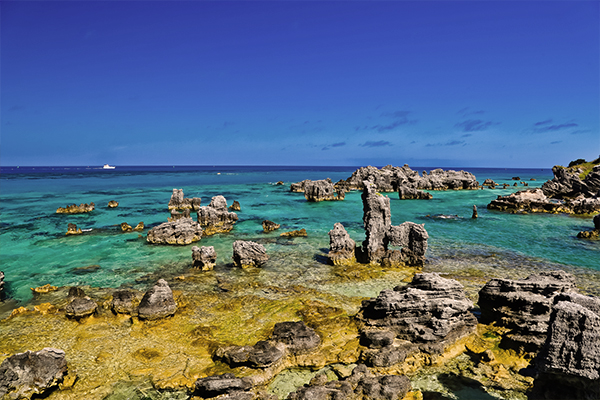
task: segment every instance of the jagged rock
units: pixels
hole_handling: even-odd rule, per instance
[[[82,234],[82,230],[79,228],[77,228],[77,225],[72,223],[69,223],[68,225],[68,229],[66,233],[66,235],[75,235]]]
[[[593,218],[594,225],[594,229],[593,229],[589,231],[583,231],[579,232],[577,236],[578,238],[593,239],[598,239],[600,236],[600,213]]]
[[[488,178],[483,182],[481,186],[487,186],[493,189],[494,188],[498,185],[498,184],[491,179]]]
[[[307,179],[300,182],[290,184],[290,191],[295,192],[304,192],[305,186],[308,182],[310,182],[312,181]]]
[[[68,317],[75,318],[80,318],[84,317],[89,316],[95,313],[97,309],[97,304],[93,300],[86,296],[84,292],[81,288],[77,287],[71,287],[69,291],[68,296],[72,299],[69,304],[65,308],[65,312]]]
[[[69,205],[63,208],[64,207],[59,207],[56,211],[56,213],[69,214],[85,213],[93,211],[95,208],[95,203],[92,202],[88,204],[83,203],[78,206],[75,204]]]
[[[233,243],[233,257],[234,264],[242,268],[259,267],[268,261],[269,258],[263,245],[255,242],[239,240]]]
[[[554,166],[552,170],[554,178],[546,182],[542,186],[542,190],[547,197],[559,199],[571,198],[575,198],[581,195],[587,198],[595,196],[600,190],[600,165],[596,165],[587,175],[583,180],[579,176],[582,170],[576,166],[569,168],[565,168],[561,166]],[[600,163],[600,159],[594,161],[594,163]]]
[[[275,324],[271,338],[272,341],[279,342],[285,344],[288,351],[293,354],[297,354],[313,350],[320,345],[321,339],[313,329],[309,327],[302,321],[297,322],[283,322]]]
[[[396,287],[392,290],[383,290],[376,298],[363,301],[361,309],[357,317],[364,325],[362,331],[371,331],[377,329],[393,332],[396,338],[411,342],[421,350],[436,353],[441,353],[445,347],[460,338],[473,332],[477,324],[477,320],[470,310],[473,306],[472,302],[466,298],[462,285],[455,280],[443,278],[434,273],[415,274],[412,282],[405,286]],[[379,342],[371,340],[376,349],[382,343],[388,345],[382,349],[389,351],[389,338]],[[364,333],[363,338],[373,337],[373,332]]]
[[[4,272],[0,271],[0,302],[3,298],[4,299],[5,294],[4,287],[5,283],[4,280],[5,276]]]
[[[329,231],[330,243],[328,258],[333,265],[342,265],[348,263],[352,263],[356,262],[355,252],[356,246],[355,241],[351,239],[344,227],[341,223],[335,223],[333,229]]]
[[[376,192],[375,185],[365,181],[362,196],[364,214],[363,218],[366,234],[366,239],[362,245],[362,261],[368,263],[380,263],[386,265],[399,265],[420,266],[424,264],[428,235],[423,226],[410,222],[405,222],[398,226],[391,226],[390,199]],[[402,246],[401,251],[388,249],[388,245],[395,246]]]
[[[263,230],[266,234],[267,233],[271,232],[280,228],[280,224],[276,224],[275,222],[268,220],[264,220],[262,223]]]
[[[155,285],[145,293],[139,305],[138,310],[139,319],[154,320],[166,317],[175,314],[178,306],[174,300],[172,291],[167,282],[163,279],[159,279]]]
[[[118,290],[113,292],[113,296],[112,300],[111,307],[114,312],[118,314],[133,314],[135,309],[136,297],[135,293],[130,290]]]
[[[109,207],[107,208],[114,208],[118,207],[119,203],[117,201],[111,200],[112,201],[109,201],[107,206]]]
[[[223,233],[231,231],[235,222],[238,220],[237,214],[228,211],[227,205],[225,197],[219,195],[212,198],[211,203],[207,206],[200,207],[198,211],[198,223],[203,227],[205,236],[212,235],[218,233]]]
[[[478,218],[478,213],[476,205],[473,205],[473,208],[472,219],[474,219]]]
[[[304,181],[304,195],[307,201],[316,202],[324,201],[343,200],[345,197],[345,191],[342,189],[335,189],[331,179],[328,178],[324,180],[310,181]]]
[[[186,218],[190,218],[191,217],[191,213],[190,209],[184,209],[180,211],[176,209],[171,209],[170,212],[170,217],[168,218],[168,222],[171,222],[176,221],[180,219]]]
[[[216,263],[217,254],[213,246],[203,246],[200,248],[196,246],[192,246],[192,253],[193,265],[195,268],[199,268],[203,271],[208,271],[213,270]]]
[[[552,312],[550,319],[547,339],[538,357],[538,367],[541,373],[536,377],[530,399],[600,399],[600,298],[572,293],[566,293],[555,296]]]
[[[70,287],[68,293],[68,298],[77,298],[77,297],[81,298],[85,298],[87,296],[86,295],[83,289],[77,286],[72,286],[74,287]]]
[[[56,386],[61,383],[67,371],[67,363],[65,359],[65,351],[53,348],[45,348],[36,352],[28,351],[16,354],[5,359],[0,365],[0,398],[17,399],[29,399],[35,395],[42,395],[49,389]]]
[[[415,199],[423,199],[428,200],[434,198],[430,193],[420,190],[408,187],[399,187],[398,190],[400,200]]]
[[[286,237],[305,237],[307,236],[307,232],[305,228],[301,228],[303,229],[290,231],[288,232],[284,232],[279,235],[281,236]]]
[[[361,332],[361,339],[360,344],[367,347],[372,348],[381,348],[386,347],[392,345],[396,336],[394,332],[387,330],[366,330]]]
[[[267,368],[275,364],[281,360],[284,355],[285,349],[285,345],[281,343],[266,341],[259,341],[253,346],[231,346],[218,349],[215,354],[216,359],[220,359],[232,367],[245,366],[253,368]]]
[[[203,398],[210,398],[222,395],[246,391],[252,388],[251,380],[247,378],[236,378],[233,373],[227,373],[222,375],[210,376],[198,379],[195,384],[195,394]]]
[[[174,187],[171,198],[168,205],[168,210],[174,210],[178,211],[189,210],[197,211],[200,207],[201,202],[201,198],[184,198],[183,189],[175,189]]]
[[[58,288],[57,286],[53,286],[49,284],[45,284],[45,285],[39,287],[33,288],[31,288],[34,294],[43,294],[51,292],[57,290]]]
[[[499,326],[510,328],[511,332],[507,334],[504,342],[506,346],[531,352],[535,352],[539,350],[546,339],[553,297],[560,293],[576,291],[575,280],[573,276],[563,271],[550,271],[532,275],[523,280],[492,279],[480,290],[478,303],[481,310],[481,323],[495,323]]]
[[[133,229],[133,231],[143,231],[144,227],[144,223],[143,222],[139,222]]]
[[[234,200],[231,206],[227,207],[231,210],[236,211],[241,211],[241,207],[240,203],[236,200]]]
[[[120,224],[123,233],[124,232],[132,232],[133,230],[133,229],[130,225],[125,222],[124,222]]]
[[[191,218],[183,218],[176,221],[167,222],[151,229],[147,235],[147,242],[155,244],[167,244],[186,245],[199,240],[202,238],[203,230],[198,222],[195,221]]]

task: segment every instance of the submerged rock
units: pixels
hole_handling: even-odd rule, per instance
[[[203,231],[199,223],[190,218],[183,218],[176,221],[167,222],[151,229],[147,235],[147,239],[148,243],[159,244],[186,245],[201,240]]]
[[[45,348],[37,352],[27,351],[23,353],[19,353],[9,357],[0,364],[0,398],[17,399],[29,399],[35,395],[42,395],[49,389],[56,386],[61,383],[67,371],[67,363],[65,359],[65,352],[61,350],[53,348]]]
[[[537,352],[546,340],[550,315],[554,297],[560,293],[576,291],[575,280],[573,276],[563,271],[550,271],[532,275],[523,280],[492,279],[480,290],[478,303],[481,310],[481,323],[493,323],[511,329],[504,342],[506,346],[531,352]]]
[[[356,262],[355,252],[356,250],[356,245],[355,241],[351,239],[344,227],[341,223],[335,223],[333,229],[329,231],[330,243],[328,258],[333,265],[342,265],[348,263],[352,263]]]
[[[93,211],[95,208],[95,203],[92,202],[88,204],[84,203],[82,203],[78,206],[75,204],[69,205],[63,208],[64,207],[59,207],[56,211],[56,213],[70,214],[85,213]]]
[[[233,258],[234,264],[242,268],[259,267],[268,261],[269,258],[267,254],[264,246],[258,243],[250,241],[237,240],[233,244]]]
[[[304,195],[307,201],[316,202],[324,201],[343,200],[345,197],[345,191],[342,189],[335,189],[331,179],[328,178],[324,180],[310,181],[304,181]]]
[[[203,234],[206,236],[218,233],[225,233],[231,231],[235,222],[238,220],[237,214],[228,211],[226,200],[224,196],[216,196],[212,198],[211,203],[207,206],[200,207],[198,211],[198,222],[203,228]]]
[[[267,233],[271,232],[280,228],[280,224],[276,224],[275,222],[268,220],[264,220],[262,223],[263,230],[266,234]]]
[[[79,228],[77,228],[77,225],[72,223],[69,223],[68,225],[68,229],[66,233],[66,235],[77,235],[82,234],[82,230]]]
[[[303,228],[299,230],[295,230],[281,233],[280,236],[286,237],[305,237],[307,236],[307,232],[305,228]]]
[[[195,268],[199,268],[203,271],[208,271],[213,270],[216,263],[217,254],[213,246],[203,246],[200,248],[196,246],[192,246],[192,253],[193,265]]]
[[[139,305],[138,310],[139,319],[154,320],[166,317],[175,314],[178,306],[174,300],[172,291],[167,282],[163,279],[159,279],[155,285],[145,293]]]

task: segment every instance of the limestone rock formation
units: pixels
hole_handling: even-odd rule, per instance
[[[476,205],[473,205],[472,219],[474,219],[478,218],[478,211]]]
[[[293,322],[283,322],[275,324],[270,340],[276,342],[285,344],[287,351],[293,354],[299,354],[314,350],[320,344],[321,340],[320,338],[314,330],[301,321]]]
[[[145,293],[139,305],[138,310],[139,319],[154,320],[166,317],[174,314],[177,309],[177,305],[173,297],[172,291],[167,282],[163,279],[159,279],[155,285]]]
[[[587,231],[583,231],[579,232],[577,236],[578,238],[593,239],[598,239],[600,236],[600,214],[599,214],[594,217],[593,221],[594,225],[594,229]]]
[[[85,213],[93,211],[95,208],[95,204],[92,202],[88,204],[84,203],[83,203],[78,206],[75,204],[69,205],[63,208],[64,207],[59,207],[56,211],[56,213],[69,214]]]
[[[361,309],[357,317],[362,323],[362,342],[368,344],[370,348],[379,349],[376,353],[388,359],[379,366],[388,366],[404,359],[397,354],[405,350],[414,351],[414,348],[394,348],[392,340],[396,338],[411,343],[419,349],[431,353],[441,353],[445,347],[460,338],[473,332],[477,324],[477,320],[471,312],[473,305],[471,301],[466,298],[463,286],[455,280],[442,278],[436,273],[415,274],[412,282],[405,286],[399,286],[391,290],[384,290],[375,298],[363,301]],[[371,353],[368,358],[374,358]]]
[[[258,243],[250,241],[237,240],[233,244],[233,258],[234,264],[242,268],[259,267],[268,261],[269,258],[267,254],[264,246]]]
[[[66,235],[77,235],[82,234],[82,230],[79,228],[77,228],[77,225],[72,223],[69,223],[68,225],[68,229],[66,233]]]
[[[600,190],[600,158],[592,163],[599,163],[586,175],[584,179],[581,179],[580,175],[583,171],[578,167],[565,168],[561,166],[554,166],[552,170],[554,178],[546,182],[542,186],[542,190],[547,197],[559,199],[571,199],[582,195],[587,198],[595,196]]]
[[[236,200],[234,200],[231,206],[230,206],[227,208],[233,211],[241,211],[241,207],[240,203]]]
[[[223,233],[231,231],[235,222],[238,220],[237,214],[228,211],[227,205],[225,197],[219,195],[212,198],[211,203],[207,206],[200,207],[198,211],[198,223],[202,226],[204,235],[206,236],[218,233]]]
[[[266,234],[267,233],[271,232],[280,228],[280,224],[276,224],[275,222],[268,220],[264,220],[262,223],[263,230]]]
[[[307,236],[307,232],[305,228],[303,228],[299,230],[295,230],[281,233],[280,236],[285,237],[305,237]]]
[[[95,301],[88,297],[82,289],[78,287],[71,287],[68,293],[68,297],[71,298],[70,302],[65,308],[65,312],[68,317],[75,318],[77,319],[89,316],[95,313],[97,309],[97,305]]]
[[[308,182],[310,182],[312,181],[307,179],[300,182],[290,184],[290,191],[295,192],[304,192],[305,187]]]
[[[304,195],[307,201],[315,202],[326,201],[340,200],[344,200],[345,196],[345,191],[342,189],[335,189],[331,179],[328,178],[324,180],[310,181],[304,181]]]
[[[548,198],[542,189],[529,189],[513,193],[506,196],[499,196],[486,207],[493,210],[513,212],[538,212],[561,213],[588,214],[600,211],[600,196],[595,196],[587,198],[583,197],[571,200],[567,200]]]
[[[117,201],[111,200],[112,201],[109,201],[107,206],[109,207],[107,208],[114,208],[118,207],[119,203]]]
[[[201,202],[201,198],[185,198],[184,196],[183,189],[175,189],[174,187],[170,200],[168,204],[168,209],[171,210],[181,211],[186,210],[198,211],[200,207]]]
[[[199,268],[203,271],[208,271],[213,270],[216,263],[217,254],[213,246],[204,246],[200,247],[194,246],[192,248],[192,253],[193,265],[195,268]]]
[[[492,189],[494,189],[498,184],[491,179],[488,178],[483,182],[481,186],[487,186]]]
[[[557,294],[576,291],[574,276],[560,270],[534,274],[523,280],[492,279],[480,290],[478,303],[481,310],[481,323],[488,323],[496,322],[497,325],[512,329],[504,343],[506,346],[531,352],[537,352],[545,342],[547,333],[553,299]]]
[[[547,339],[539,355],[538,367],[541,373],[535,378],[531,399],[600,399],[600,298],[572,293],[564,293],[556,296],[550,319]]]
[[[342,224],[340,223],[335,223],[333,229],[329,231],[330,243],[328,258],[333,265],[341,265],[356,262],[355,252],[356,248],[356,244],[354,240],[352,240]]]
[[[111,304],[111,307],[114,312],[118,314],[133,314],[136,306],[137,300],[136,296],[134,292],[130,290],[118,290],[113,292],[113,296]]]
[[[430,193],[420,190],[408,187],[403,186],[398,188],[399,197],[401,200],[416,199],[422,199],[429,200],[433,198],[433,197]]]
[[[67,363],[65,359],[65,352],[61,350],[53,348],[45,348],[37,352],[27,351],[23,353],[19,353],[6,358],[0,365],[0,398],[17,399],[29,399],[35,395],[42,395],[49,389],[56,386],[61,383],[67,371]]]
[[[131,227],[130,225],[125,222],[124,222],[120,224],[122,231],[123,232],[142,231],[143,231],[144,227],[144,223],[143,222],[139,222],[135,227],[136,228]]]
[[[4,272],[0,271],[0,302],[3,298],[4,299],[5,294],[4,287],[5,283],[4,280],[5,276]]]
[[[176,221],[166,222],[151,229],[147,235],[147,239],[148,243],[159,244],[186,245],[201,240],[203,232],[203,230],[199,223],[190,218],[183,218]]]
[[[364,182],[364,190],[362,194],[363,206],[363,218],[366,234],[366,239],[362,245],[362,261],[368,263],[380,263],[386,265],[397,265],[420,266],[424,264],[428,235],[423,226],[410,222],[406,222],[398,226],[391,226],[390,199],[377,192],[374,184],[370,182]],[[391,246],[402,246],[402,250],[393,250],[388,248]]]
[[[246,378],[236,378],[234,374],[230,373],[220,375],[212,376],[198,379],[195,383],[195,394],[202,398],[211,398],[223,395],[233,395],[245,392],[252,388],[252,383],[250,379]]]

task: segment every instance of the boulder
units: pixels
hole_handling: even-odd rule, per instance
[[[233,368],[243,366],[254,368],[268,368],[279,362],[284,357],[285,347],[283,344],[269,341],[259,341],[253,346],[232,346],[216,349],[215,357],[221,360]]]
[[[132,232],[133,230],[132,226],[131,226],[127,223],[126,222],[122,222],[120,225],[122,232]]]
[[[420,190],[408,187],[403,186],[398,188],[399,198],[400,200],[415,199],[423,199],[428,200],[434,198],[430,193]]]
[[[275,222],[268,220],[264,220],[262,223],[263,230],[266,234],[267,233],[271,232],[280,228],[280,224],[276,224]]]
[[[341,200],[345,199],[345,191],[342,189],[335,189],[331,179],[328,178],[324,180],[310,181],[304,181],[304,195],[307,201],[316,202],[324,201]]]
[[[147,239],[148,243],[157,244],[186,245],[198,241],[202,238],[203,230],[199,223],[190,218],[183,218],[176,221],[167,222],[151,229],[147,235]]]
[[[75,204],[69,205],[63,208],[64,207],[59,207],[56,211],[56,213],[68,214],[72,214],[85,213],[93,211],[95,208],[95,203],[92,202],[88,204],[84,203],[83,203],[78,206]]]
[[[563,293],[555,296],[549,323],[549,328],[546,341],[538,357],[538,368],[540,372],[534,381],[531,399],[600,399],[600,298],[591,296],[585,296],[575,293]]]
[[[111,200],[112,201],[109,201],[107,206],[109,207],[107,208],[114,208],[118,207],[119,203],[117,201]]]
[[[213,270],[216,263],[217,254],[213,246],[203,246],[200,248],[196,246],[192,246],[192,253],[193,265],[195,268],[199,268],[203,271],[208,271]]]
[[[356,245],[355,241],[351,239],[344,227],[341,223],[335,223],[333,229],[329,231],[330,243],[328,258],[333,265],[340,265],[357,262],[356,261],[355,253]]]
[[[97,309],[97,304],[91,299],[82,292],[84,291],[79,288],[75,288],[75,290],[69,292],[70,297],[74,297],[65,308],[65,312],[68,317],[75,318],[77,319],[89,316],[95,313]]]
[[[269,258],[267,254],[264,246],[258,243],[250,241],[237,240],[233,244],[233,260],[235,265],[242,268],[259,267],[268,261]]]
[[[251,380],[247,378],[236,378],[234,374],[230,373],[220,375],[212,376],[198,379],[195,383],[195,392],[194,394],[202,398],[210,398],[233,393],[247,391],[252,388]]]
[[[398,339],[410,342],[419,349],[431,353],[442,353],[445,347],[460,338],[475,331],[477,320],[471,312],[473,305],[471,301],[466,298],[463,286],[455,280],[442,278],[437,273],[424,273],[415,275],[411,283],[405,286],[399,286],[391,290],[384,290],[375,298],[363,301],[361,309],[357,317],[362,324],[362,342],[368,344],[370,348],[381,349],[390,352],[390,332]],[[375,330],[384,331],[377,336]]]
[[[203,234],[206,236],[218,233],[223,233],[231,231],[235,222],[238,220],[237,214],[228,211],[226,200],[224,196],[216,196],[212,198],[211,203],[207,206],[200,207],[198,211],[198,222],[204,229]]]
[[[133,291],[129,290],[118,290],[113,292],[113,296],[111,304],[111,307],[114,312],[118,314],[130,314],[130,315],[134,313],[137,301],[137,296]]]
[[[241,211],[241,207],[240,203],[236,200],[234,200],[231,206],[227,207],[231,210],[234,211]]]
[[[163,279],[159,279],[155,285],[145,293],[139,304],[138,311],[139,318],[149,320],[154,320],[163,318],[175,314],[177,309],[177,305],[173,297],[172,291],[167,282]]]
[[[77,225],[72,223],[69,223],[68,225],[68,229],[66,233],[66,235],[77,235],[82,234],[82,230],[79,228],[77,228]]]
[[[553,300],[557,294],[576,291],[574,276],[560,270],[534,274],[523,280],[492,279],[480,290],[478,303],[481,310],[481,323],[493,323],[511,329],[503,341],[504,346],[531,352],[538,352],[546,339]]]
[[[305,237],[307,236],[307,232],[305,228],[303,228],[299,230],[295,230],[281,233],[280,236],[285,237]]]
[[[200,207],[201,202],[201,198],[185,198],[184,196],[183,189],[175,189],[174,187],[170,200],[168,204],[168,209],[171,210],[181,211],[186,210],[198,211]]]
[[[498,184],[491,179],[488,178],[483,182],[481,186],[487,186],[493,189],[494,188],[498,185]]]
[[[64,351],[53,348],[45,348],[37,352],[27,351],[23,353],[19,353],[6,358],[0,365],[0,398],[17,399],[29,399],[36,395],[42,395],[49,389],[56,386],[61,383],[67,372],[67,364]]]
[[[304,353],[313,350],[320,345],[321,339],[313,329],[309,327],[302,321],[296,322],[283,322],[275,324],[270,340],[276,342],[285,344],[286,348],[290,353],[295,354]]]

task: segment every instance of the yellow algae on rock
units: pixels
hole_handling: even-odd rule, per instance
[[[48,293],[57,290],[58,288],[57,286],[53,286],[49,284],[44,285],[39,287],[33,288],[30,289],[35,293],[39,294],[44,293]]]

